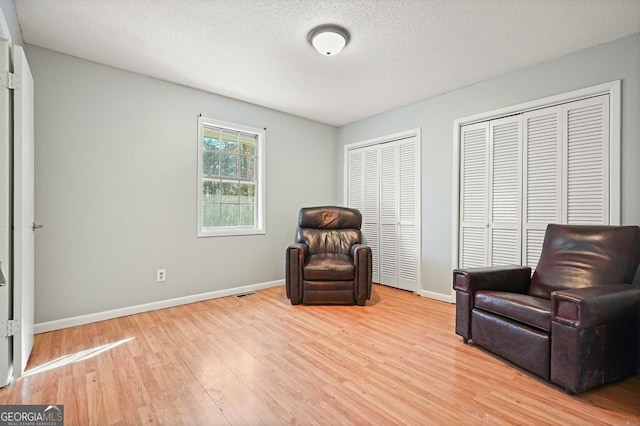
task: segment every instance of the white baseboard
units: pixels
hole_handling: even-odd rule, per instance
[[[34,324],[34,330],[35,334],[101,321],[144,312],[172,307],[217,298],[250,292],[273,287],[284,285],[284,280],[277,280],[263,283],[203,293],[159,301],[117,309],[61,319],[42,323]]]
[[[445,302],[450,303],[455,303],[455,298],[451,295],[443,294],[425,290],[422,289],[418,291],[418,295],[425,297]]]

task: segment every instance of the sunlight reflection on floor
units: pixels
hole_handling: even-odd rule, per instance
[[[65,355],[61,357],[29,370],[24,373],[23,377],[25,377],[51,370],[62,366],[86,360],[134,339],[136,337],[130,337],[119,341],[88,349],[74,353]]]

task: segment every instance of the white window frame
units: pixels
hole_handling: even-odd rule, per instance
[[[197,185],[197,198],[198,202],[197,211],[197,237],[234,236],[266,234],[265,221],[265,155],[266,129],[257,128],[235,123],[227,122],[200,116],[198,118],[198,128],[197,151],[198,158]],[[203,227],[203,152],[202,143],[205,127],[216,127],[226,130],[252,134],[256,136],[256,188],[255,192],[256,202],[255,206],[256,210],[256,222],[253,227]]]

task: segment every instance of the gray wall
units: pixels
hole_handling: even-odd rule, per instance
[[[622,224],[640,224],[640,196],[637,189],[640,179],[640,114],[640,33],[632,36],[582,51],[571,55],[514,72],[342,127],[338,131],[338,199],[343,200],[343,145],[418,127],[422,128],[422,234],[421,289],[448,297],[451,293],[452,240],[452,212],[453,120],[618,79],[622,79],[622,199]]]
[[[28,45],[26,51],[35,82],[36,221],[45,227],[36,234],[36,255],[35,322],[39,323],[157,301],[284,279],[284,247],[293,241],[298,210],[303,205],[336,203],[336,128],[253,105],[119,70]],[[197,114],[266,129],[266,235],[231,237],[196,238],[197,182]],[[166,267],[167,282],[155,283],[155,270]]]

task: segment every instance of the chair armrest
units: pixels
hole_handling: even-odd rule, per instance
[[[307,245],[303,243],[292,243],[294,244],[290,244],[287,248],[287,251],[294,250],[300,250],[304,256],[305,257],[307,256],[309,249],[308,245]]]
[[[471,268],[457,269],[453,270],[453,288],[458,291],[472,294],[479,290],[506,291],[516,293],[526,293],[529,287],[531,275],[531,268],[524,266],[506,266],[502,267],[493,267]]]
[[[351,248],[350,253],[353,259],[355,268],[355,297],[357,305],[363,305],[371,298],[372,276],[372,252],[369,246],[361,244],[354,244]]]
[[[303,273],[302,268],[309,249],[306,244],[296,243],[288,246],[286,250],[286,264],[285,279],[286,294],[293,305],[302,303],[302,287]]]
[[[551,320],[566,325],[579,329],[583,329],[636,316],[640,317],[640,287],[629,284],[612,284],[600,286],[552,291],[551,296]]]
[[[360,250],[367,250],[371,251],[370,247],[366,245],[362,244],[353,244],[350,250],[350,254],[353,259],[354,259],[354,263],[356,261],[357,253]]]
[[[350,254],[353,260],[356,270],[360,268],[371,267],[372,269],[372,254],[371,249],[369,246],[361,244],[354,244],[350,250]],[[365,263],[361,266],[360,265],[361,263]],[[371,273],[368,274],[371,275]]]

